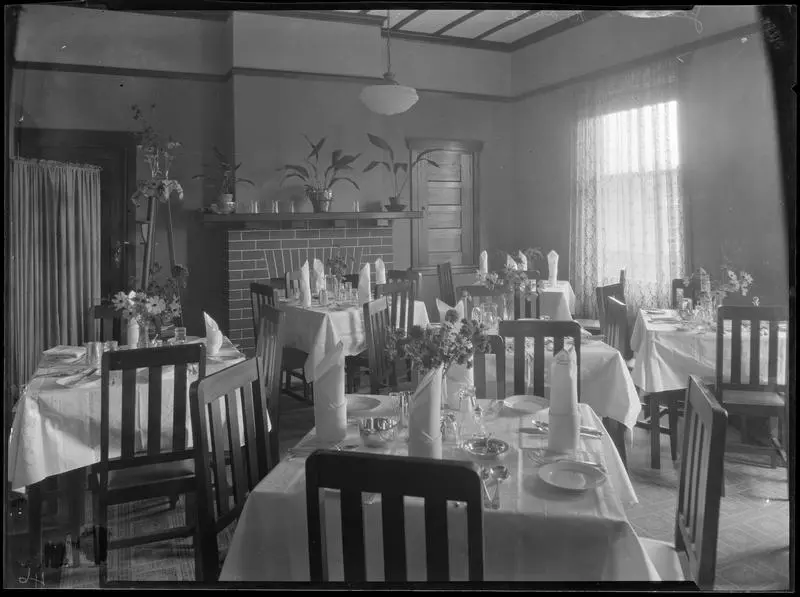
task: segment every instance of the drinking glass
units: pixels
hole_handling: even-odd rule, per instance
[[[292,297],[294,301],[299,301],[300,299],[300,290],[299,286],[295,285],[293,286],[292,287]]]
[[[106,341],[104,344],[104,351],[107,352],[113,352],[118,350],[118,343],[119,342],[111,340],[113,341]]]
[[[471,319],[479,323],[484,323],[484,310],[482,309],[482,305],[475,305],[472,310]]]
[[[102,364],[102,358],[105,346],[103,342],[88,342],[85,344],[86,354],[86,364],[93,367],[100,367]]]
[[[187,339],[186,334],[186,327],[175,327],[174,344],[182,344],[186,343]]]

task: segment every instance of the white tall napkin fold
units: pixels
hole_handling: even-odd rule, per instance
[[[577,360],[573,347],[563,349],[554,357],[550,372],[550,407],[549,411],[550,419],[548,448],[557,452],[570,452],[577,448],[579,438],[580,420],[580,414],[578,409],[577,386],[578,375]]]
[[[338,442],[345,438],[347,431],[347,403],[345,397],[345,359],[343,345],[340,341],[335,349],[326,355],[316,369],[314,384],[314,411],[316,435],[322,441]]]
[[[552,285],[556,285],[558,274],[558,266],[559,256],[553,249],[547,254],[549,272],[548,273],[548,280]]]
[[[506,268],[509,270],[514,271],[518,269],[517,263],[516,262],[509,253],[508,255],[507,253]]]
[[[383,260],[380,257],[375,260],[376,280],[376,284],[386,284],[386,270],[385,265]]]
[[[207,355],[215,355],[221,347],[223,342],[223,335],[216,321],[204,311],[204,316],[206,332],[206,349]]]
[[[480,254],[479,266],[479,270],[480,274],[484,276],[488,274],[488,256],[487,251],[483,250]]]
[[[518,251],[518,257],[520,264],[520,268],[523,272],[528,270],[528,265],[527,258],[522,251]]]
[[[409,456],[441,459],[442,455],[441,420],[442,380],[443,366],[428,372],[420,381],[409,406],[409,428],[408,451]]]
[[[302,305],[305,307],[310,307],[311,303],[311,297],[310,276],[308,260],[306,261],[301,269],[301,275],[300,288]]]
[[[358,293],[359,303],[363,304],[371,300],[370,275],[370,264],[366,263],[361,269],[359,274]]]
[[[323,287],[324,287],[325,281],[324,264],[317,258],[315,258],[313,264],[313,271],[315,272],[314,289],[313,287],[314,292],[318,294]]]
[[[436,300],[437,304],[437,308],[439,313],[440,318],[440,322],[444,322],[446,313],[451,309],[455,309],[458,314],[459,320],[466,318],[464,313],[465,307],[463,300],[459,300],[455,307],[451,307],[444,302],[437,298]]]

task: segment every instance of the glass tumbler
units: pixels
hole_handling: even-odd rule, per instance
[[[86,362],[90,367],[102,367],[102,358],[105,346],[105,343],[101,342],[89,342],[85,344],[86,352]]]
[[[174,344],[182,344],[186,343],[187,339],[186,334],[186,327],[176,327],[174,331],[175,332],[174,339]]]

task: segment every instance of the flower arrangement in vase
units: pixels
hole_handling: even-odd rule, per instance
[[[513,268],[506,262],[499,272],[491,272],[484,276],[478,272],[477,276],[478,282],[486,286],[491,289],[500,288],[504,289],[506,293],[512,294],[517,291],[526,292],[540,292],[543,287],[544,280],[540,279],[536,280],[536,286],[532,288],[531,281],[528,277],[520,256],[511,256],[517,267]],[[526,256],[527,268],[538,259],[545,259],[539,248],[529,248],[517,253]]]
[[[408,181],[411,171],[419,164],[423,162],[434,167],[438,168],[439,164],[427,157],[437,150],[435,149],[428,149],[421,151],[410,165],[406,162],[396,162],[393,149],[385,140],[375,135],[367,133],[369,140],[372,144],[385,152],[387,160],[379,160],[370,162],[364,169],[364,173],[368,172],[379,166],[385,167],[391,176],[393,186],[392,191],[394,195],[389,197],[389,204],[385,207],[389,211],[403,211],[407,205],[400,203],[401,195]],[[404,174],[401,181],[399,177],[401,170]]]
[[[732,266],[726,264],[721,266],[721,275],[719,279],[713,279],[703,267],[699,267],[692,276],[684,279],[684,286],[688,287],[692,283],[692,279],[698,280],[698,299],[701,315],[712,327],[716,324],[716,310],[729,294],[739,294],[743,296],[747,296],[753,283],[753,276],[745,270],[739,269],[738,274]],[[759,299],[756,295],[752,300],[753,305],[759,306]]]
[[[212,205],[212,211],[223,214],[232,213],[235,209],[234,194],[235,188],[238,183],[244,183],[255,186],[252,180],[236,177],[236,171],[242,166],[241,162],[235,165],[215,146],[213,150],[218,162],[217,167],[218,171],[218,175],[210,175],[200,174],[193,176],[193,179],[203,179],[210,182],[216,187],[218,205]],[[205,168],[212,169],[207,164]]]
[[[351,263],[353,263],[354,259],[349,257],[344,256],[340,253],[337,253],[326,260],[326,265],[329,269],[330,273],[338,283],[342,281],[349,268]]]
[[[326,137],[314,144],[307,136],[303,135],[311,148],[309,155],[305,158],[303,165],[287,164],[277,169],[284,172],[281,185],[291,178],[302,180],[306,196],[312,204],[314,212],[328,212],[333,199],[332,187],[341,182],[348,182],[360,191],[358,184],[352,178],[342,173],[353,170],[352,163],[362,154],[346,155],[340,148],[332,151],[330,165],[323,170],[319,163],[320,152],[325,142]]]
[[[158,133],[150,123],[138,105],[131,105],[134,120],[141,124],[142,130],[137,134],[138,142],[137,149],[143,153],[144,157],[150,168],[151,180],[139,180],[137,184],[137,190],[131,198],[132,202],[138,207],[142,199],[156,198],[162,202],[168,201],[170,196],[175,192],[182,201],[184,194],[183,189],[178,181],[169,178],[169,170],[174,159],[173,150],[182,147],[181,143],[170,137],[166,139]],[[151,113],[155,108],[155,104],[150,105]]]

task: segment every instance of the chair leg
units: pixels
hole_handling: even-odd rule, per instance
[[[658,394],[652,393],[647,396],[649,407],[650,419],[651,427],[650,432],[651,454],[651,468],[656,469],[660,469],[660,422],[659,411],[660,411]]]
[[[677,451],[678,445],[678,399],[674,397],[670,400],[668,417],[669,423],[671,457],[673,462],[677,461],[678,455]]]

